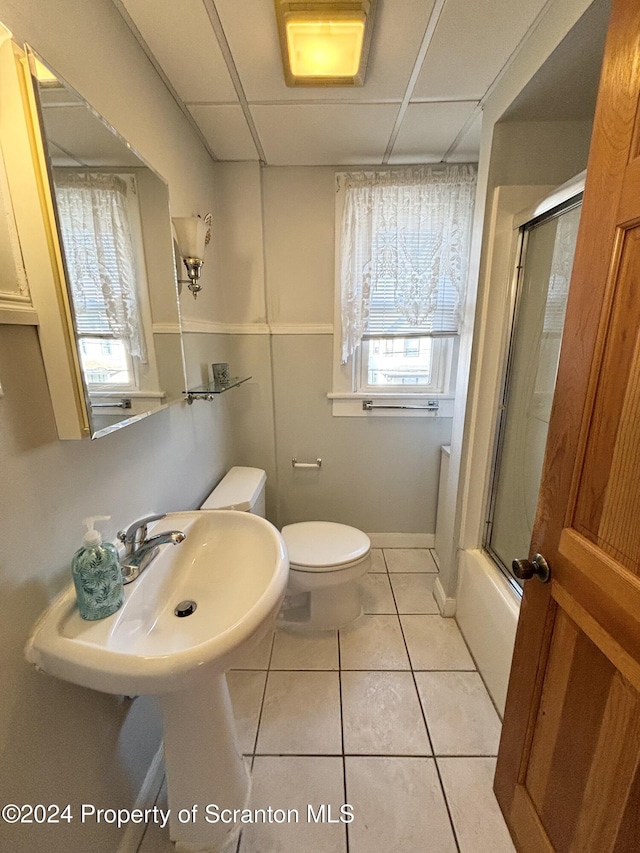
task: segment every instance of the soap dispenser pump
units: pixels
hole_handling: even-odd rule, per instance
[[[83,523],[88,527],[83,540],[83,545],[74,555],[72,562],[72,574],[76,590],[79,611],[82,618],[86,620],[97,620],[111,615],[120,608],[124,600],[124,585],[117,550],[113,544],[108,542],[103,543],[101,533],[93,527],[97,521],[109,520],[110,516],[95,516],[84,519]]]

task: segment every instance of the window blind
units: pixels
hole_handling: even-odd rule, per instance
[[[424,234],[402,233],[397,234],[398,250],[403,257],[398,261],[397,270],[387,273],[381,272],[372,288],[366,329],[363,338],[396,336],[409,337],[432,335],[448,336],[458,334],[460,298],[456,275],[438,269],[440,262],[438,237],[432,232]],[[425,278],[429,280],[437,279],[438,287],[430,288],[428,297],[425,301],[420,294],[426,289]],[[403,284],[397,287],[400,280]]]

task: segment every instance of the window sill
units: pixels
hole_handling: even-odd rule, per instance
[[[418,393],[394,393],[386,392],[353,392],[331,393],[327,394],[327,398],[332,401],[333,416],[342,417],[388,417],[453,418],[454,399],[452,395]],[[363,409],[363,401],[371,400],[374,406],[370,409]],[[430,401],[437,401],[438,405],[437,409],[427,407]]]

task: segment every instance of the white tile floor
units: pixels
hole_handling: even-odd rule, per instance
[[[442,853],[507,853],[514,849],[491,790],[501,723],[454,620],[440,618],[432,592],[438,566],[427,549],[387,549],[373,551],[372,570],[363,581],[364,616],[344,630],[312,635],[275,632],[227,675],[241,747],[252,767],[252,808],[298,809],[299,823],[245,825],[239,841],[238,853]],[[351,824],[307,821],[309,804],[316,810],[322,804],[330,805],[334,820],[343,804],[351,805],[354,818]],[[166,830],[149,825],[138,853],[169,853],[172,849]],[[157,803],[166,809],[165,787]]]

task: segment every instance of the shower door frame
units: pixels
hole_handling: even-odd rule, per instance
[[[501,377],[492,456],[488,485],[482,547],[501,572],[518,596],[522,596],[522,586],[491,545],[498,482],[507,421],[507,409],[513,381],[513,364],[518,320],[522,305],[522,283],[530,234],[533,228],[562,215],[582,204],[585,177],[583,172],[552,193],[534,207],[514,217],[514,239],[516,243],[515,258],[509,290],[509,321],[506,331],[507,341],[501,367]],[[514,559],[521,555],[513,554]]]

